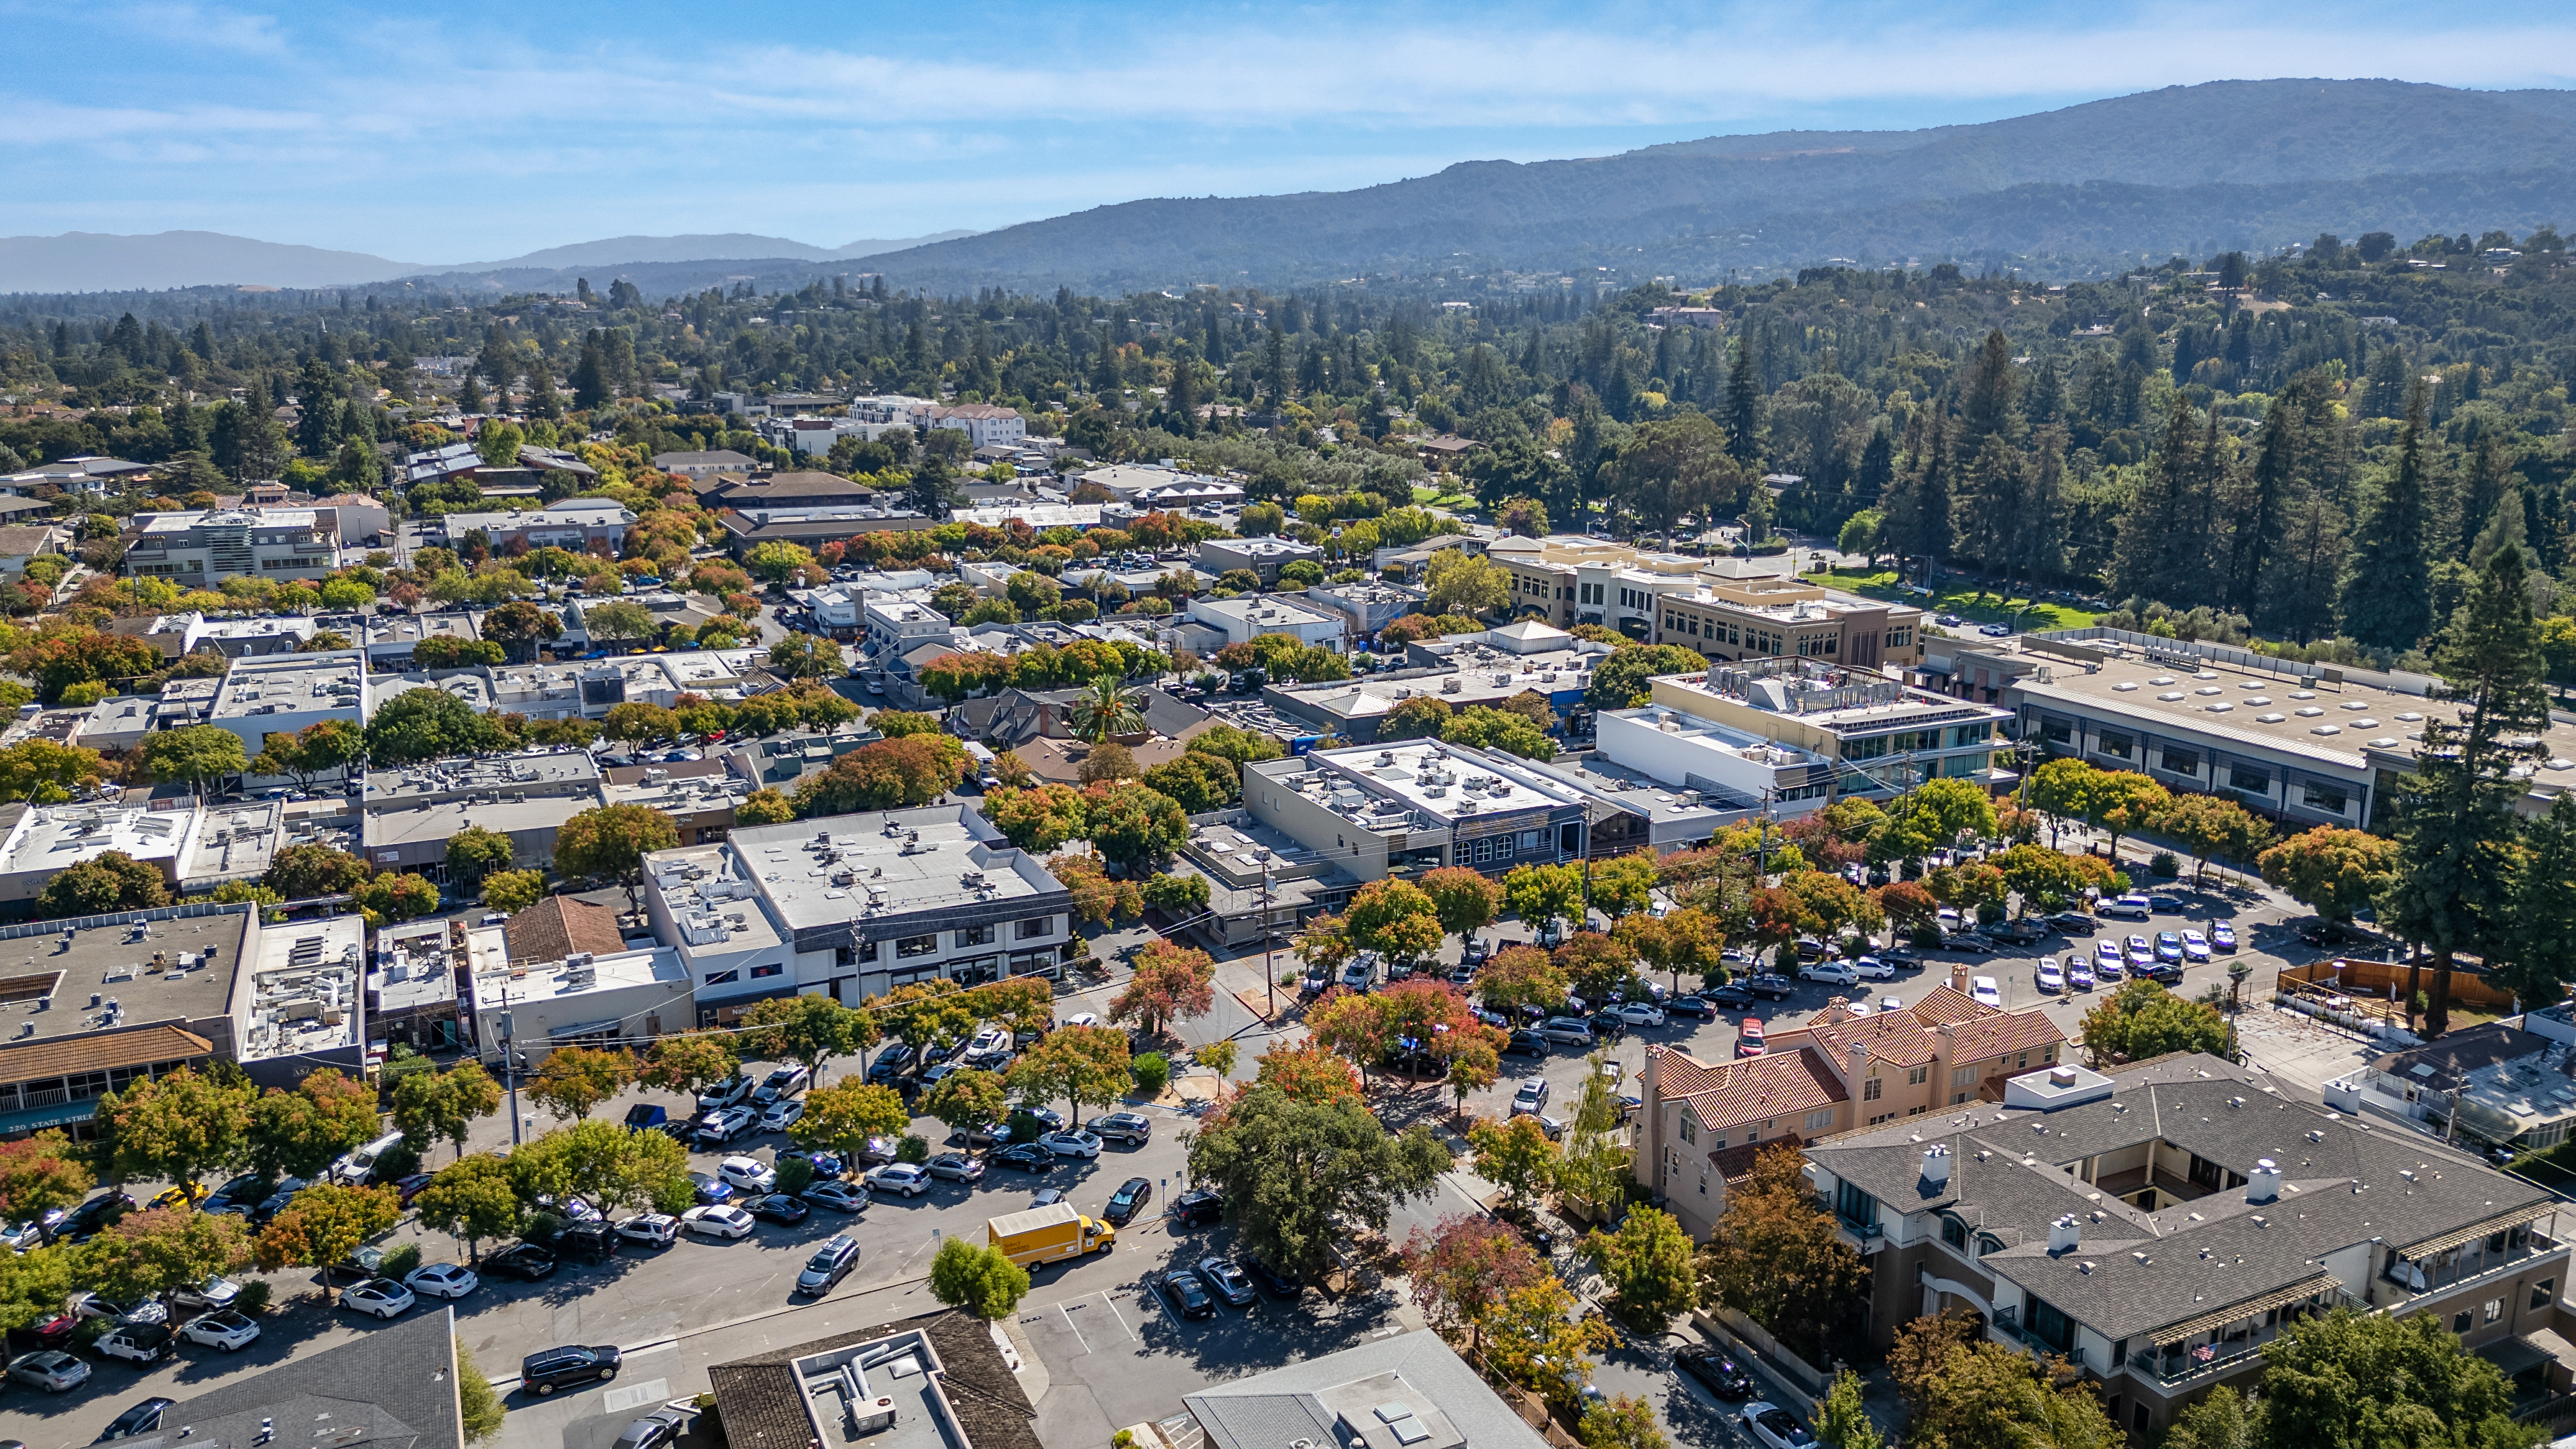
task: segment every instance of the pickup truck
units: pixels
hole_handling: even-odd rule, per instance
[[[1016,1264],[1026,1268],[1107,1251],[1115,1245],[1116,1229],[1081,1213],[1070,1205],[1062,1202],[988,1219],[988,1243]]]

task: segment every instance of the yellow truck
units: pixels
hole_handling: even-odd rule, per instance
[[[1069,1204],[1061,1203],[988,1219],[989,1244],[1022,1267],[1033,1267],[1109,1250],[1115,1243],[1115,1230],[1111,1226],[1080,1213]]]

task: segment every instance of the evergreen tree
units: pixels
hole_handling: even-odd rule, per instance
[[[587,412],[604,407],[613,400],[614,392],[605,348],[601,332],[594,328],[585,335],[572,379],[575,409]]]
[[[2003,573],[2008,587],[2029,521],[2025,515],[2029,478],[2021,452],[2000,434],[1988,433],[1969,464],[1958,506],[1967,546],[1984,560],[1990,571]]]
[[[2176,536],[2184,526],[2186,500],[2190,491],[2189,475],[2199,466],[2193,441],[2189,401],[2177,392],[2164,432],[2164,439],[2152,466],[2141,476],[2119,521],[2110,577],[2112,595],[2119,600],[2174,602],[2179,596],[2169,592],[2174,582],[2170,561]]]
[[[2392,794],[2394,833],[2400,845],[2399,879],[2382,905],[2382,921],[2402,938],[2430,953],[2434,978],[2424,1030],[2429,1038],[2447,1030],[2450,975],[2455,955],[2506,937],[2508,896],[2494,861],[2518,828],[2514,808],[2526,788],[2511,772],[2546,753],[2537,740],[2548,719],[2539,632],[2532,613],[2522,552],[2508,545],[2489,558],[2468,601],[2448,624],[2436,667],[2467,714],[2460,725],[2428,718],[2415,774],[2398,780]],[[2410,1001],[2420,985],[2420,966],[2407,983]]]
[[[1941,561],[1954,547],[1948,429],[1947,421],[1935,416],[1927,424],[1928,439],[1914,468],[1892,489],[1883,510],[1882,534],[1891,551],[1903,556],[1925,558],[1927,579],[1936,574]]]
[[[2065,410],[2064,386],[2057,361],[2053,356],[2043,360],[2033,380],[2027,412],[2028,421],[2034,426],[2063,421]]]
[[[1883,424],[1874,429],[1861,455],[1853,481],[1853,492],[1859,506],[1866,508],[1880,504],[1893,477],[1893,446],[1887,429]]]
[[[2427,390],[2418,383],[2410,400],[2396,470],[2383,486],[2358,535],[2342,597],[2342,631],[2366,647],[2395,651],[2410,649],[2432,628],[2426,541],[2425,439]]]
[[[1987,334],[1961,406],[1961,427],[1958,447],[1962,457],[1980,454],[1987,438],[2002,437],[2009,440],[2013,434],[2016,382],[2009,343],[1998,328]]]
[[[470,368],[465,373],[457,399],[461,411],[469,416],[482,413],[485,408],[485,399],[476,372]]]
[[[1751,467],[1761,455],[1760,422],[1762,391],[1749,335],[1739,335],[1728,383],[1727,416],[1729,451],[1738,463]]]
[[[2369,416],[2391,418],[2398,416],[2402,401],[2408,394],[2407,366],[2401,348],[2393,342],[2372,354],[2367,375],[2365,402]]]
[[[541,355],[528,366],[528,388],[527,407],[530,417],[552,419],[560,417],[563,411],[561,395],[554,388],[550,367]]]

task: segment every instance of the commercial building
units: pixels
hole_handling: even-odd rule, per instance
[[[1609,646],[1578,640],[1564,632],[1525,622],[1481,634],[1457,636],[1408,648],[1408,666],[1349,679],[1314,684],[1266,683],[1261,698],[1283,714],[1358,743],[1374,742],[1383,719],[1414,698],[1436,698],[1455,710],[1494,706],[1525,693],[1538,693],[1561,718],[1583,709],[1593,666],[1611,652]]]
[[[479,626],[472,612],[463,609],[436,613],[371,616],[363,621],[363,643],[370,669],[404,671],[414,668],[417,648],[426,639],[444,637],[464,643],[480,642]]]
[[[2421,675],[2376,672],[2286,661],[2228,647],[2096,628],[2020,638],[1957,651],[1955,687],[1998,700],[2016,714],[2019,737],[2046,757],[2073,756],[2108,768],[2143,772],[2170,789],[2223,794],[2299,829],[2320,824],[2364,826],[2398,778],[2412,774],[2427,722],[2455,723],[2463,711],[2458,703],[2431,697],[2436,681]],[[2543,756],[2531,773],[2520,809],[2535,813],[2576,782],[2576,725],[2554,716],[2540,734]]]
[[[1318,546],[1280,537],[1263,536],[1248,538],[1204,540],[1197,548],[1198,570],[1211,579],[1239,568],[1256,574],[1265,588],[1277,585],[1281,567],[1296,560],[1322,564],[1323,550]]]
[[[361,841],[365,860],[378,869],[413,872],[444,882],[447,841],[469,826],[498,832],[512,840],[514,867],[543,866],[552,859],[556,830],[574,814],[606,803],[598,766],[587,750],[569,749],[439,761],[367,774],[362,801]]]
[[[729,1021],[761,998],[820,991],[853,1005],[905,983],[938,978],[970,983],[1056,969],[1071,941],[1072,897],[1038,859],[1009,845],[972,805],[948,805],[736,829],[727,840],[648,855],[645,901],[656,939],[677,950],[695,984],[700,1021]]]
[[[761,476],[711,475],[695,489],[701,506],[713,511],[731,508],[760,518],[773,509],[792,513],[822,509],[863,507],[883,502],[877,490],[830,473],[804,471]]]
[[[235,1055],[244,1037],[244,1003],[236,1000],[245,952],[256,952],[259,929],[252,905],[164,908],[109,917],[0,926],[0,952],[12,952],[12,964],[0,981],[0,1138],[18,1138],[39,1130],[63,1130],[76,1140],[92,1140],[96,1098],[140,1078]]]
[[[731,771],[722,759],[613,766],[606,771],[604,788],[607,803],[641,805],[673,821],[683,846],[723,836],[735,823],[737,809],[756,787],[752,781]]]
[[[814,1446],[864,1442],[876,1449],[1040,1449],[1036,1411],[991,1327],[970,1315],[944,1312],[849,1332],[708,1367],[708,1378],[728,1441],[739,1445]]]
[[[1184,1404],[1211,1449],[1277,1449],[1298,1443],[1348,1449],[1540,1449],[1549,1442],[1528,1425],[1434,1330],[1417,1328],[1269,1371],[1230,1378],[1185,1397]]]
[[[338,567],[338,542],[314,510],[285,508],[268,510],[236,509],[138,515],[139,532],[129,538],[123,565],[127,574],[163,578],[183,588],[214,588],[225,577],[240,575],[283,581],[322,579]]]
[[[1201,597],[1192,600],[1187,618],[1173,627],[1183,643],[1205,654],[1267,634],[1286,634],[1304,644],[1341,653],[1348,624],[1342,616],[1302,606],[1287,595],[1247,595],[1228,599]]]
[[[675,950],[650,944],[609,954],[575,952],[557,961],[522,961],[514,952],[503,962],[478,961],[471,995],[475,1043],[484,1060],[497,1070],[513,1057],[534,1068],[556,1047],[579,1046],[596,1049],[641,1046],[657,1036],[693,1025],[692,981]]]
[[[670,452],[654,455],[651,461],[654,469],[684,478],[705,479],[724,473],[748,474],[760,467],[758,460],[731,450]]]
[[[637,517],[622,504],[607,498],[574,498],[539,509],[525,511],[450,513],[440,520],[441,536],[451,547],[480,532],[495,551],[522,544],[531,549],[555,547],[577,553],[604,550],[612,555],[621,545]]]
[[[1736,793],[1776,792],[1770,798],[1815,809],[1839,796],[1890,797],[1932,777],[1966,779],[1988,788],[2006,787],[2019,777],[1995,753],[2007,747],[1997,733],[2011,711],[1910,688],[1880,674],[1816,660],[1784,657],[1751,660],[1698,674],[1657,677],[1649,682],[1649,707],[1601,712],[1595,722],[1600,754],[1674,786],[1702,788],[1702,780]]]
[[[1644,551],[1611,541],[1579,535],[1552,535],[1541,539],[1501,538],[1488,545],[1488,556],[1512,577],[1511,612],[1533,615],[1562,628],[1584,623],[1606,626],[1643,642],[1683,644],[1716,661],[1776,655],[1820,658],[1855,667],[1895,670],[1920,666],[1924,658],[1923,612],[1916,607],[1845,594],[1792,578],[1753,573],[1732,561]]]
[[[2125,1430],[2143,1438],[2169,1425],[2180,1406],[2211,1391],[2250,1387],[2265,1369],[2262,1348],[2301,1318],[2335,1309],[2432,1318],[2475,1352],[2553,1330],[2570,1263],[2556,1196],[2417,1132],[2393,1131],[2285,1094],[2259,1071],[2192,1053],[2103,1074],[2066,1064],[2012,1076],[2000,1098],[1806,1146],[1809,1178],[1873,1273],[1868,1330],[1884,1346],[1902,1321],[1955,1306],[1974,1309],[1994,1342],[2066,1356]]]
[[[312,653],[236,659],[219,682],[204,722],[227,729],[242,739],[246,756],[257,757],[270,733],[293,733],[328,718],[362,726],[366,719],[364,678],[360,652],[354,650],[335,650]]]
[[[876,532],[913,532],[939,528],[944,521],[909,508],[889,504],[864,507],[799,510],[769,509],[766,522],[735,512],[720,514],[717,520],[725,531],[728,548],[737,560],[745,558],[762,542],[783,541],[816,551],[832,542],[845,542],[856,534]]]
[[[1369,637],[1404,615],[1421,611],[1425,596],[1421,590],[1397,584],[1358,581],[1346,583],[1326,583],[1307,587],[1303,596],[1310,604],[1339,613],[1347,620],[1350,634]]]
[[[466,1041],[469,1030],[460,1009],[471,974],[467,947],[468,927],[461,918],[433,918],[389,925],[376,933],[373,961],[365,979],[366,1029],[371,1046],[400,1044],[422,1052],[452,1050]]]
[[[1456,864],[1499,875],[1518,865],[1581,860],[1586,853],[1588,815],[1582,795],[1561,783],[1502,762],[1513,758],[1428,739],[1387,748],[1353,747],[1252,764],[1245,768],[1243,805],[1253,818],[1327,858],[1362,883]]]
[[[164,1411],[161,1430],[132,1439],[133,1449],[248,1449],[269,1444],[276,1449],[464,1449],[466,1441],[459,1392],[459,1326],[452,1306],[424,1306],[349,1342],[284,1360],[257,1372],[238,1374]]]
[[[1838,999],[1800,1025],[1776,1028],[1761,1056],[1711,1064],[1672,1048],[1652,1047],[1639,1081],[1642,1098],[1634,1165],[1639,1182],[1660,1195],[1694,1238],[1706,1240],[1725,1208],[1729,1186],[1749,1174],[1759,1149],[1817,1141],[1865,1125],[1918,1118],[2000,1094],[2005,1076],[2058,1063],[2068,1038],[2042,1011],[2009,1012],[1980,1004],[1945,984],[1902,1011],[1877,1012]]]
[[[2570,1029],[2568,1002],[2523,1017],[2464,1028],[2422,1044],[2382,1055],[2325,1085],[2324,1101],[2339,1111],[2375,1114],[2401,1123],[2418,1124],[2453,1141],[2507,1148],[2516,1153],[2542,1151],[2564,1142],[2576,1127],[2576,1035]]]

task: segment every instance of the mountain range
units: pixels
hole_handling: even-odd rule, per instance
[[[656,296],[744,276],[788,286],[861,260],[895,285],[946,293],[984,286],[1112,292],[1204,284],[1287,286],[1355,276],[1607,271],[1614,282],[1671,274],[1689,282],[1768,274],[1838,258],[1874,265],[1944,259],[2058,275],[2091,274],[2149,260],[2381,230],[2414,237],[2576,222],[2576,90],[2473,91],[2396,81],[2283,80],[2179,86],[1986,123],[1904,131],[1790,131],[1674,142],[1604,157],[1533,162],[1463,161],[1434,174],[1350,191],[1253,197],[1137,200],[990,231],[818,247],[762,235],[625,237],[549,249],[498,262],[432,267],[197,232],[0,239],[0,291],[105,290],[229,282],[332,287],[393,279],[477,289],[569,290],[578,267],[597,287],[622,274]]]

